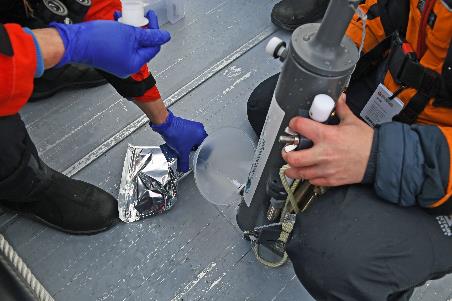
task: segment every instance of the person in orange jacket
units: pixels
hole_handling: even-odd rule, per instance
[[[409,300],[415,287],[452,272],[452,40],[452,0],[365,0],[359,6],[367,15],[364,50],[345,93],[337,102],[336,111],[339,121],[337,125],[324,125],[299,116],[291,120],[289,128],[313,141],[313,148],[281,154],[290,167],[285,173],[289,178],[309,180],[311,184],[332,187],[326,193],[314,201],[306,211],[298,214],[292,237],[286,249],[300,281],[316,300]],[[256,133],[260,133],[278,78],[276,74],[259,85],[251,95],[248,104],[248,117]],[[361,43],[363,20],[356,14],[347,31],[348,37],[359,47]]]
[[[112,20],[114,12],[121,9],[119,0],[96,0],[93,4],[82,23],[69,25],[55,22],[50,23],[48,28],[31,29],[12,23],[0,24],[0,202],[1,206],[23,214],[59,230],[77,234],[93,234],[107,229],[118,221],[117,201],[110,194],[90,184],[69,178],[47,166],[39,157],[36,149],[27,132],[18,112],[22,106],[26,104],[33,90],[33,79],[41,76],[45,69],[61,67],[71,63],[88,65],[101,71],[122,96],[135,102],[149,118],[151,128],[159,134],[178,156],[178,170],[184,172],[188,171],[189,153],[200,144],[207,135],[201,123],[177,117],[167,110],[155,85],[155,80],[145,64],[160,51],[161,45],[169,41],[170,37],[169,33],[159,29],[156,15],[152,11],[147,14],[149,25],[146,29],[132,27]]]

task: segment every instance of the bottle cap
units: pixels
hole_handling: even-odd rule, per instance
[[[125,24],[137,27],[143,27],[147,25],[149,21],[144,16],[144,4],[140,1],[122,1],[122,17],[119,18],[118,21]]]
[[[318,122],[319,122],[323,123],[327,121],[331,114],[335,106],[335,102],[334,101],[329,95],[323,94],[319,94],[317,95],[316,95],[310,108],[309,113],[310,118]]]
[[[268,42],[265,49],[266,53],[275,58],[278,58],[281,54],[285,47],[285,42],[279,38],[277,37],[272,37]]]

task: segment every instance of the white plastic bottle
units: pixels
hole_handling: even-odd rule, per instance
[[[125,24],[137,27],[143,27],[147,25],[149,21],[145,16],[144,6],[142,1],[136,0],[124,0],[120,3],[122,3],[122,17],[119,18],[118,21]]]

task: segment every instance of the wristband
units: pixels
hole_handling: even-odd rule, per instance
[[[112,85],[121,96],[128,99],[134,97],[138,97],[142,96],[150,89],[155,86],[156,82],[154,78],[151,73],[146,79],[141,81],[137,81],[130,77],[123,79],[102,70],[98,70],[99,73],[103,75],[106,80]]]
[[[36,52],[37,64],[35,73],[34,77],[37,78],[41,77],[43,74],[45,69],[44,65],[44,61],[42,55],[41,49],[39,44],[34,34],[30,28],[24,27],[23,29],[24,31],[32,36],[35,46]]]
[[[365,173],[361,182],[361,183],[366,184],[370,184],[374,182],[375,180],[377,159],[378,145],[378,128],[377,126],[374,130],[373,140],[372,143],[371,150],[368,161]]]

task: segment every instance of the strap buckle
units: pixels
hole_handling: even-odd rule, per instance
[[[412,47],[409,43],[402,40],[397,33],[393,38],[388,64],[388,69],[396,83],[404,87],[402,89],[410,87],[415,89],[419,92],[428,96],[434,96],[438,93],[440,88],[439,84],[439,80],[440,75],[436,72],[425,67],[420,64]]]
[[[408,73],[407,70],[412,71],[418,63],[416,56],[413,50],[411,45],[407,42],[403,41],[397,32],[393,36],[391,49],[390,52],[388,64],[389,70],[391,74],[394,79],[399,85],[410,86],[407,82],[409,80],[407,77]]]

